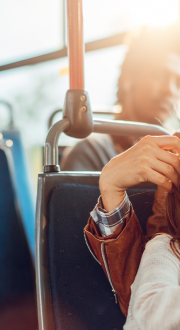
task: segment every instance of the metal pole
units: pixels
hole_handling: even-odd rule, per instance
[[[66,129],[68,129],[70,125],[70,122],[68,118],[65,118],[63,119],[52,126],[49,131],[46,139],[44,151],[44,172],[57,172],[61,169],[60,168],[58,164],[58,140],[61,133],[66,131]]]
[[[150,124],[144,123],[127,121],[119,120],[101,120],[95,119],[94,121],[94,125],[93,132],[100,133],[104,133],[114,135],[128,136],[137,137],[142,137],[148,135],[170,135],[169,131],[161,126],[157,125]]]
[[[83,23],[82,4],[82,0],[67,0],[67,21],[68,43],[68,47],[69,67],[70,89],[84,89],[84,53],[83,30]]]
[[[162,127],[157,125],[135,122],[122,121],[118,120],[116,121],[98,120],[94,120],[93,132],[100,133],[105,133],[123,136],[142,137],[148,135],[170,135],[169,131]],[[44,168],[44,172],[59,172],[58,157],[58,140],[61,133],[66,131],[67,129],[71,127],[70,121],[68,118],[64,118],[52,126],[49,131],[46,140],[45,147]]]

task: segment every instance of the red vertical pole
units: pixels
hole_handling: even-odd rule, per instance
[[[70,89],[84,89],[84,53],[83,30],[83,23],[82,4],[82,0],[67,0],[67,20],[68,30],[67,28],[68,34],[68,47],[69,67],[70,85]]]

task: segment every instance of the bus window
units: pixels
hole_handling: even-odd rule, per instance
[[[118,33],[132,30],[143,25],[157,26],[169,24],[173,23],[177,19],[178,15],[178,0],[167,0],[165,1],[161,0],[155,1],[157,0],[125,0],[97,0],[99,1],[93,0],[83,0],[84,20],[84,36],[85,42],[88,42],[112,36],[118,34]]]
[[[51,52],[63,48],[63,27],[61,23],[63,20],[63,0],[45,0],[47,1],[39,0],[35,1],[25,0],[27,1],[19,0],[14,1],[12,0],[8,0],[1,3],[0,20],[0,42],[1,48],[0,61],[0,65],[2,65]]]

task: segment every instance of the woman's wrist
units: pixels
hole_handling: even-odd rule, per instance
[[[122,187],[122,189],[118,186],[114,184],[112,178],[107,175],[106,170],[107,165],[102,171],[101,174],[99,184],[101,194],[102,198],[103,205],[107,212],[111,212],[112,211],[117,207],[119,206],[119,205],[123,200],[125,196],[125,191]]]
[[[104,208],[107,212],[111,212],[112,211],[119,206],[119,205],[123,200],[125,196],[125,192],[124,190],[120,191],[117,192],[116,190],[106,189],[100,188],[101,192],[102,200]]]

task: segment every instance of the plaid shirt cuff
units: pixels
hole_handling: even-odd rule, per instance
[[[130,208],[130,202],[127,194],[125,191],[125,196],[123,200],[117,208],[110,212],[107,212],[103,207],[102,199],[100,195],[98,202],[93,211],[90,213],[97,226],[98,226],[101,233],[102,237],[105,237],[114,233],[119,226],[123,221],[123,220],[129,216]]]

